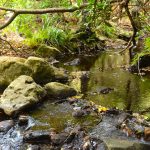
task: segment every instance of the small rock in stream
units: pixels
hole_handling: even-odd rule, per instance
[[[18,120],[18,124],[21,126],[26,125],[28,125],[29,117],[28,116],[20,115]]]
[[[72,114],[73,117],[78,117],[76,118],[81,117],[85,115],[85,112],[82,110],[75,110]]]
[[[64,65],[68,65],[73,66],[79,65],[81,61],[79,60],[81,59],[77,58],[69,62],[64,63]]]
[[[0,132],[7,132],[10,128],[14,126],[14,121],[12,120],[4,120],[6,121],[1,121],[0,124]]]
[[[107,94],[114,90],[114,88],[111,88],[107,87],[105,88],[101,88],[99,91],[99,93],[103,94]]]
[[[64,144],[66,142],[67,142],[69,135],[68,133],[64,132],[63,133],[55,134],[51,134],[51,141],[53,145],[57,145]]]
[[[144,132],[144,138],[146,141],[150,141],[150,127],[145,127]]]
[[[24,142],[31,143],[50,143],[51,139],[50,141],[50,133],[47,131],[30,131],[26,133],[25,132],[23,139]]]

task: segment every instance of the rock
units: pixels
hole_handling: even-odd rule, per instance
[[[86,87],[85,86],[88,79],[88,76],[89,72],[85,71],[77,71],[79,72],[74,72],[70,73],[70,86],[74,88],[76,91],[80,93],[86,89]]]
[[[75,66],[79,65],[81,61],[79,60],[81,59],[77,58],[69,62],[63,64],[66,65]]]
[[[126,120],[129,115],[128,113],[121,113],[120,115],[118,114],[120,113],[116,114],[117,115],[119,115],[118,122],[117,120],[118,123],[117,124],[118,127]],[[108,111],[109,113],[109,110]]]
[[[150,141],[150,127],[145,127],[144,132],[144,138],[146,141]]]
[[[12,120],[4,120],[6,121],[1,121],[0,124],[0,132],[7,132],[10,128],[14,126],[14,121]]]
[[[83,150],[88,150],[92,149],[90,138],[91,137],[88,136],[84,137],[83,143],[84,142],[83,146]]]
[[[107,94],[114,90],[115,89],[107,87],[105,88],[98,89],[100,90],[98,92],[102,94]]]
[[[64,132],[63,133],[57,134],[52,134],[51,137],[51,141],[54,145],[58,145],[62,144],[66,142],[68,137],[69,137],[69,134]]]
[[[43,57],[54,57],[60,55],[61,53],[57,48],[48,46],[44,44],[41,44],[36,51],[37,54]]]
[[[24,58],[12,57],[5,56],[1,56],[0,59],[0,87],[5,88],[15,79],[21,75],[30,75],[32,74],[32,70],[28,66],[24,64],[25,60]]]
[[[148,150],[150,149],[150,145],[148,144],[146,144],[134,141],[125,140],[113,138],[107,138],[103,140],[105,144],[106,148],[106,150]]]
[[[63,83],[69,80],[68,79],[67,71],[62,68],[59,68],[53,67],[54,71],[54,77],[55,75],[54,80],[54,81],[58,81]]]
[[[73,112],[72,115],[74,117],[79,118],[85,115],[85,114],[83,110],[77,110]]]
[[[22,145],[20,150],[41,150],[43,148],[43,144],[42,143],[42,148],[38,145],[27,144],[25,145],[24,143],[23,147]]]
[[[20,115],[18,119],[18,123],[20,126],[24,125],[28,125],[29,117],[29,116]]]
[[[23,141],[25,142],[34,143],[50,143],[51,139],[50,141],[50,133],[46,131],[30,131],[26,133],[25,133],[23,137]]]
[[[66,73],[63,69],[59,69],[55,67],[54,67],[44,59],[42,58],[34,57],[30,57],[27,59],[17,57],[13,57],[1,56],[0,59],[0,77],[1,75],[0,82],[0,87],[4,89],[15,79],[19,77],[21,75],[28,75],[32,77],[35,81],[36,82],[40,84],[45,84],[49,82],[59,80],[57,81],[63,80],[67,80],[68,78]]]
[[[13,114],[38,102],[44,97],[46,93],[44,89],[40,86],[34,82],[34,81],[30,76],[22,75],[13,81],[5,90],[0,99],[0,108],[4,110],[4,112],[8,115],[13,115]]]
[[[77,93],[73,88],[67,85],[56,82],[51,82],[45,85],[45,89],[47,92],[47,96],[49,97],[53,96],[51,97],[64,98],[76,95]]]
[[[32,76],[35,81],[40,84],[44,84],[49,82],[53,80],[54,80],[55,75],[54,72],[55,72],[53,67],[46,61],[42,58],[34,57],[30,57],[25,61],[25,65],[26,65],[30,68],[31,68],[33,72]]]

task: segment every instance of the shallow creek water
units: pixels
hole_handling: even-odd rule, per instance
[[[142,77],[136,74],[131,73],[126,69],[124,68],[127,68],[129,64],[127,55],[122,55],[115,53],[116,54],[109,52],[104,52],[97,56],[83,56],[77,57],[80,59],[80,63],[78,65],[74,66],[67,66],[62,65],[62,66],[71,71],[89,71],[89,77],[88,81],[82,85],[81,93],[83,93],[85,99],[95,102],[95,103],[109,108],[116,107],[120,109],[129,110],[131,110],[135,112],[140,112],[149,115],[148,112],[150,112],[150,76],[144,76]],[[101,94],[99,90],[108,87],[114,89],[107,94]],[[62,60],[68,61],[70,61],[74,58],[69,57],[69,59],[67,60],[67,58]]]
[[[108,53],[104,53],[100,53],[100,55],[94,56],[67,56],[62,58],[57,66],[62,67],[66,69],[70,72],[85,71],[89,71],[89,75],[88,80],[79,82],[81,85],[81,94],[83,94],[83,98],[87,100],[92,101],[97,104],[110,108],[116,107],[120,109],[127,110],[131,110],[135,112],[140,112],[145,115],[150,116],[150,77],[141,77],[135,74],[128,72],[130,71],[123,69],[128,66],[128,60],[127,56],[123,55]],[[37,122],[37,126],[34,126],[33,129],[47,129],[50,127],[55,128],[59,131],[63,130],[65,127],[70,126],[77,124],[82,124],[86,126],[93,126],[96,122],[90,115],[86,118],[76,119],[72,116],[72,106],[66,103],[59,104],[55,105],[50,103],[49,101],[45,101],[42,105],[29,113],[29,115],[33,117]],[[115,89],[111,91],[107,94],[100,94],[99,90],[106,87]],[[79,57],[79,62],[75,65],[68,65],[68,62],[73,62],[71,61]]]

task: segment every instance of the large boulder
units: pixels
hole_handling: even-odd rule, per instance
[[[4,110],[4,112],[8,115],[12,115],[23,109],[33,105],[34,104],[38,102],[44,97],[46,93],[44,89],[40,86],[34,82],[34,81],[30,76],[22,75],[13,81],[5,90],[0,99],[0,108]]]
[[[48,82],[55,81],[63,81],[68,79],[66,72],[62,69],[57,68],[53,66],[44,59],[43,58],[35,57],[30,57],[27,59],[17,57],[13,57],[1,56],[0,59],[0,88],[4,88],[5,89],[13,80],[17,78],[21,75],[27,75],[32,77],[36,83],[43,84],[50,83]]]
[[[33,72],[32,76],[35,81],[40,84],[45,84],[52,81],[57,80],[66,80],[67,78],[67,76],[64,70],[60,69],[57,68],[49,64],[45,59],[36,57],[30,57],[25,61],[25,65],[26,65],[30,68],[31,68]]]
[[[32,76],[34,80],[38,83],[42,84],[47,83],[53,80],[55,75],[54,74],[54,70],[52,66],[46,61],[42,58],[34,57],[30,57],[25,61],[25,65],[26,65],[30,68],[31,68],[33,72]]]
[[[4,88],[8,86],[12,81],[21,75],[30,75],[32,74],[32,70],[28,66],[24,64],[25,60],[26,59],[15,57],[1,56],[0,59],[0,85],[1,89],[2,87]]]
[[[67,85],[56,82],[51,82],[45,85],[45,89],[47,92],[47,96],[49,97],[64,98],[76,95],[77,93],[75,89]]]

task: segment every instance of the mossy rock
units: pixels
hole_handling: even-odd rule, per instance
[[[60,55],[61,53],[57,48],[49,46],[42,44],[41,44],[35,52],[36,52],[36,54],[40,55],[42,57],[54,57]]]
[[[21,76],[20,76],[12,82],[11,83],[5,90],[2,95],[0,99],[0,108],[3,109],[6,114],[11,116],[11,115],[15,114],[24,109],[37,103],[46,95],[46,91],[40,85],[36,84],[32,78],[29,76],[23,75]]]
[[[42,58],[34,57],[30,57],[25,61],[25,65],[26,65],[30,68],[31,68],[33,72],[32,76],[35,81],[40,84],[44,84],[49,82],[53,80],[54,80],[55,75],[54,72],[54,68],[46,61]]]
[[[12,57],[5,56],[1,56],[0,59],[0,87],[3,88],[7,87],[12,81],[21,75],[30,75],[32,74],[32,70],[28,66],[24,64],[25,60],[24,58]]]
[[[55,75],[54,80],[55,81],[56,81],[64,83],[67,81],[68,81],[68,76],[67,71],[62,68],[59,68],[53,67],[54,71],[54,77]]]
[[[45,89],[47,92],[47,96],[50,97],[60,98],[64,98],[76,95],[77,93],[75,89],[67,85],[56,82],[51,82],[45,85]]]

